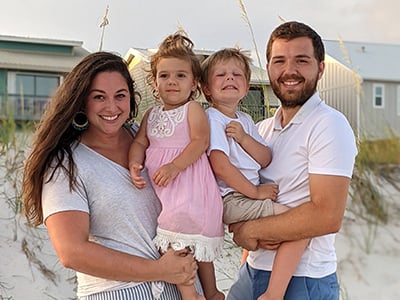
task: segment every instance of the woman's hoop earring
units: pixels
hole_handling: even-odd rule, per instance
[[[89,124],[86,114],[83,112],[81,111],[76,113],[72,121],[72,125],[75,130],[82,131],[86,130],[88,128]]]

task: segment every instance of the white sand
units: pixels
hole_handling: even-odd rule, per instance
[[[337,238],[338,272],[342,290],[341,299],[346,300],[379,300],[400,299],[400,197],[397,191],[379,183],[384,188],[390,213],[389,222],[386,226],[378,226],[371,234],[367,233],[373,229],[347,210],[342,229]],[[66,270],[59,264],[43,227],[38,229],[29,229],[25,226],[23,218],[15,217],[12,209],[6,199],[12,196],[6,190],[5,178],[1,178],[0,189],[0,299],[20,300],[75,299],[75,280],[73,271]],[[216,263],[218,286],[224,291],[228,290],[235,275],[241,255],[241,251],[232,245],[227,236],[226,250],[223,258]]]

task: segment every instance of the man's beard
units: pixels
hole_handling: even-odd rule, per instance
[[[285,81],[279,78],[277,81],[271,81],[271,87],[273,91],[280,101],[283,108],[293,108],[299,106],[301,106],[315,93],[318,81],[318,78],[313,79],[315,80],[306,81],[302,90],[300,91],[285,91],[285,93],[282,93],[278,82]],[[294,78],[298,80],[300,79],[304,82],[304,78]]]

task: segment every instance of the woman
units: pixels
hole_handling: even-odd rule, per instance
[[[134,83],[122,58],[114,54],[106,52],[97,52],[87,56],[68,74],[51,101],[35,133],[31,152],[26,162],[23,180],[23,197],[25,213],[30,223],[36,226],[42,223],[46,225],[52,243],[61,262],[66,267],[77,271],[78,285],[77,295],[79,299],[153,299],[152,290],[162,290],[161,299],[180,299],[179,293],[174,284],[194,284],[197,266],[193,256],[183,251],[175,252],[170,249],[161,258],[152,241],[157,225],[157,217],[161,208],[158,200],[150,187],[139,190],[131,182],[128,167],[128,153],[135,131],[127,124],[136,114]]]

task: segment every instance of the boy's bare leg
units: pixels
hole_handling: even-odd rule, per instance
[[[205,297],[208,300],[224,300],[225,298],[224,294],[217,289],[216,282],[214,266],[215,265],[211,262],[198,262],[198,268],[199,266],[198,272],[201,284],[202,284],[203,289]]]
[[[242,255],[241,259],[240,264],[241,265],[245,263],[248,255],[248,251],[247,249],[243,249],[242,251]]]
[[[275,256],[270,279],[266,292],[259,297],[258,300],[283,300],[287,287],[294,272],[295,271],[303,253],[311,239],[305,239],[303,240],[291,241],[282,243],[280,247],[279,247]],[[274,203],[274,213],[277,214],[283,213],[289,209],[288,207]]]
[[[278,299],[283,300],[288,285],[291,278],[293,274],[296,269],[302,255],[308,244],[310,240],[306,239],[304,240],[292,241],[283,243],[278,249],[275,257],[270,279],[266,292],[257,299],[260,300],[267,300]]]

